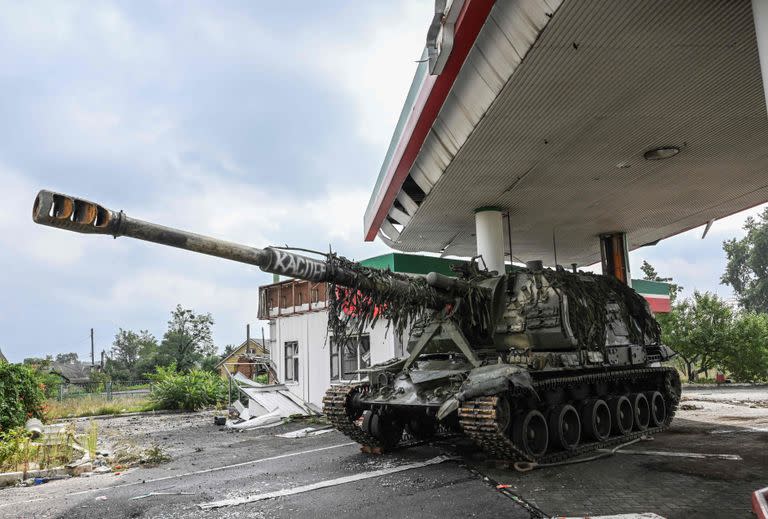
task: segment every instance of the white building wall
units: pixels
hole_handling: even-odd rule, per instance
[[[274,317],[270,322],[270,339],[269,343],[270,355],[276,366],[279,381],[285,384],[291,392],[318,407],[322,407],[322,397],[331,384],[330,373],[330,347],[327,338],[327,311],[312,312]],[[396,338],[393,329],[387,330],[386,322],[381,321],[373,328],[366,331],[369,335],[371,351],[371,364],[376,364],[403,355],[404,348],[401,341]],[[295,382],[284,381],[285,371],[285,342],[297,341],[299,346],[299,380]]]

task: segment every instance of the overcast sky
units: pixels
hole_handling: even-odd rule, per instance
[[[0,2],[0,201],[0,348],[11,361],[75,350],[84,359],[89,352],[89,328],[95,329],[97,351],[108,349],[117,328],[146,329],[161,337],[172,308],[178,303],[215,316],[214,338],[218,347],[244,340],[246,322],[258,336],[262,323],[256,322],[258,286],[272,280],[256,268],[126,239],[79,235],[34,225],[30,217],[34,196],[41,187],[81,196],[134,216],[257,246],[282,243],[325,250],[330,243],[342,253],[357,260],[388,251],[382,242],[362,243],[362,216],[422,48],[432,10],[433,0],[384,2],[37,2]],[[721,240],[741,234],[744,213],[716,223],[705,241],[699,229],[632,253],[633,274],[638,274],[641,259],[649,259],[662,274],[677,278],[690,294],[694,288],[731,295],[718,281],[725,263]]]

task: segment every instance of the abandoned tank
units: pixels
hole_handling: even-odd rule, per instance
[[[324,398],[324,411],[335,427],[370,452],[384,452],[416,440],[427,440],[442,429],[464,434],[496,459],[545,463],[560,460],[664,430],[670,425],[680,398],[680,379],[675,369],[660,365],[675,354],[660,341],[660,329],[645,300],[628,286],[609,276],[544,268],[539,261],[501,273],[481,268],[483,258],[476,258],[458,269],[455,278],[432,272],[426,276],[413,276],[367,268],[330,253],[318,260],[280,247],[254,248],[142,221],[85,200],[43,190],[34,201],[34,222],[76,232],[131,237],[258,266],[266,272],[312,281],[329,283],[329,332],[338,342],[380,321],[393,332],[408,334],[408,356],[366,368],[366,382],[331,386]]]

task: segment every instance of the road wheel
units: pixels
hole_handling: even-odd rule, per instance
[[[596,399],[585,402],[582,411],[582,422],[584,430],[587,436],[598,441],[604,441],[609,437],[611,430],[611,415],[610,410],[606,402],[601,399]]]
[[[627,396],[619,396],[609,400],[608,403],[612,419],[612,433],[616,435],[624,435],[632,431],[634,421],[632,404]]]
[[[550,442],[554,445],[564,450],[571,450],[577,447],[581,436],[581,423],[579,415],[576,409],[571,405],[566,404],[558,406],[552,409],[549,415],[549,420]]]
[[[378,440],[384,450],[389,450],[396,446],[401,440],[404,428],[403,424],[392,413],[386,413],[367,411],[364,414],[363,429]]]
[[[661,393],[657,391],[649,392],[646,395],[650,405],[650,423],[655,427],[663,426],[667,416],[666,409],[666,404]]]
[[[631,401],[633,405],[633,411],[635,427],[639,430],[647,430],[650,420],[650,409],[648,400],[643,393],[637,393],[630,396]]]
[[[407,432],[416,440],[422,441],[431,439],[435,434],[437,430],[437,424],[435,420],[422,416],[417,417],[412,417],[409,421],[406,427]]]
[[[546,419],[542,413],[537,410],[530,410],[519,413],[516,417],[512,426],[513,434],[512,438],[516,446],[533,459],[543,456],[547,450],[549,439],[549,433]]]

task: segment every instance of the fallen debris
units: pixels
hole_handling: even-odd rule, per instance
[[[240,393],[248,398],[247,408],[238,400],[231,404],[239,420],[225,422],[228,428],[239,430],[258,428],[279,424],[285,419],[292,416],[309,416],[319,414],[305,402],[294,395],[282,384],[265,385],[251,380],[237,371],[230,379]]]
[[[198,504],[200,508],[205,510],[237,505],[303,493],[362,480],[369,479],[437,464],[454,459],[446,456],[437,456],[437,457],[421,462],[356,474],[328,480],[321,481],[307,485],[284,489],[276,491],[236,498]]]

